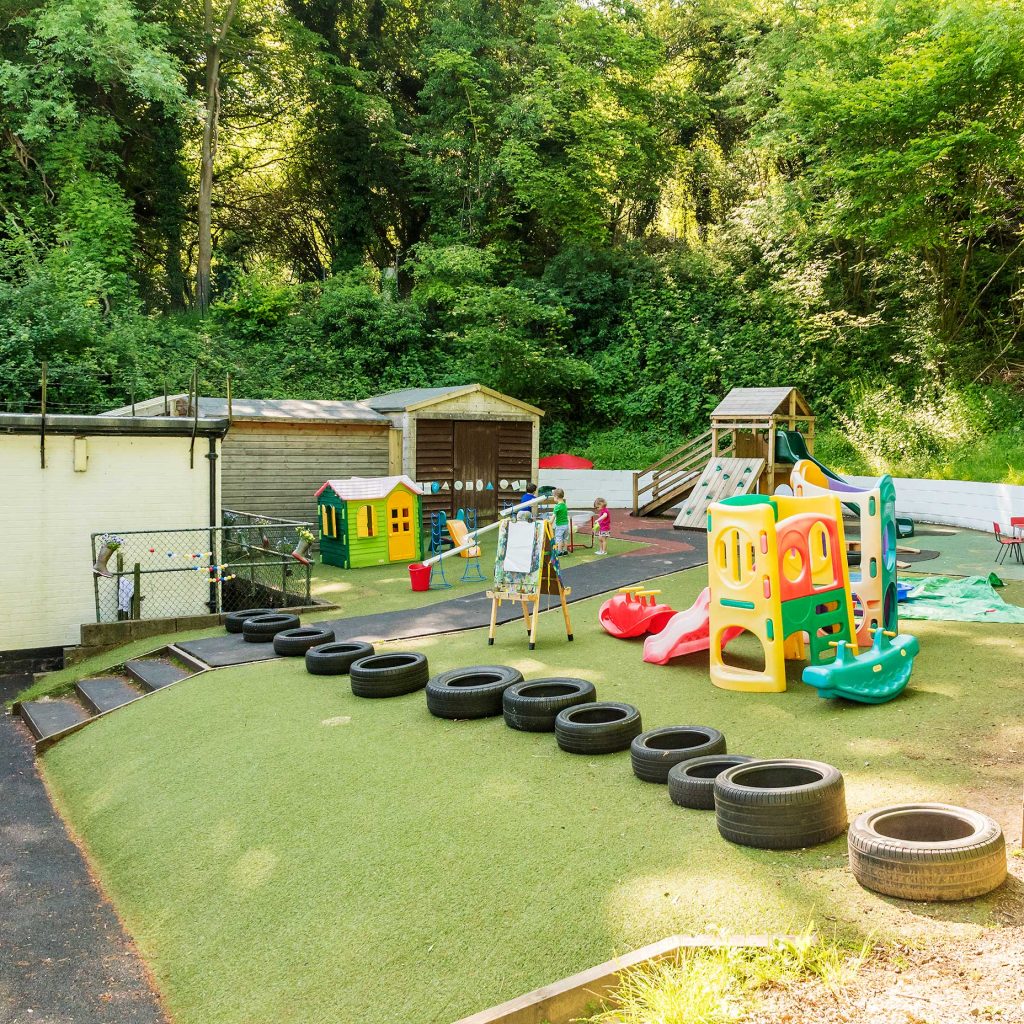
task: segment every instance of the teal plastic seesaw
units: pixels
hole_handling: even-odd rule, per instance
[[[835,660],[825,665],[810,665],[803,670],[802,679],[805,684],[815,687],[822,698],[843,698],[864,703],[879,704],[892,700],[904,690],[910,678],[914,659],[920,650],[919,641],[915,636],[904,634],[899,635],[877,628],[874,632],[874,639],[871,650],[860,656],[855,655],[845,640],[836,642],[837,650]]]

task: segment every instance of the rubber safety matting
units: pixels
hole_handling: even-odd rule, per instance
[[[377,641],[406,639],[483,627],[489,623],[491,603],[482,591],[419,608],[322,621],[317,624],[334,630],[336,639]],[[680,542],[675,534],[675,550],[596,559],[584,565],[572,566],[570,557],[563,561],[563,578],[572,591],[569,601],[573,603],[705,563],[707,550],[704,544],[692,545]],[[223,667],[277,658],[271,644],[247,644],[239,633],[183,642],[176,645],[212,667]],[[519,604],[502,604],[497,621],[503,623],[523,617]],[[546,610],[558,606],[558,597],[542,598],[541,609]]]

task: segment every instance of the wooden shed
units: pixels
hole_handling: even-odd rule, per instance
[[[389,419],[362,402],[342,401],[234,399],[231,404],[229,431],[221,449],[222,501],[224,507],[268,516],[314,522],[317,510],[314,494],[326,478],[386,476],[401,471],[399,438]],[[165,400],[163,396],[134,404],[136,416],[189,417],[193,412],[186,395],[174,395]],[[230,415],[226,398],[199,398],[200,417],[226,418]],[[104,415],[131,415],[131,406]]]
[[[423,493],[423,515],[442,510],[454,516],[459,508],[476,507],[480,523],[495,518],[503,502],[516,499],[537,475],[541,410],[479,384],[449,387],[407,389],[371,397],[364,404],[388,418],[393,429],[401,431],[401,471],[419,483]]]
[[[732,388],[711,414],[711,453],[714,458],[727,449],[732,457],[746,459],[765,459],[765,468],[760,487],[762,493],[774,493],[776,486],[789,480],[791,464],[778,464],[776,456],[777,430],[781,428],[802,432],[809,452],[813,453],[815,418],[807,402],[797,389],[789,387],[768,388]]]
[[[404,474],[390,477],[335,479],[327,480],[316,492],[321,558],[324,563],[346,568],[385,564],[391,562],[410,562],[422,556],[422,529],[419,487]]]

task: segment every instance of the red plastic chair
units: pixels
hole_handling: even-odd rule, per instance
[[[1017,536],[1008,536],[1003,533],[999,523],[993,521],[993,526],[995,537],[1000,548],[995,560],[997,564],[1001,564],[1011,548],[1014,550],[1015,556],[1018,562],[1024,562],[1021,552],[1021,538]],[[1024,526],[1024,518],[1020,521]]]

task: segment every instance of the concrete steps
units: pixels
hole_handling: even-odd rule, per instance
[[[89,720],[92,716],[76,701],[69,699],[49,699],[45,700],[23,702],[20,706],[19,713],[38,743]]]
[[[83,705],[95,715],[111,711],[141,697],[144,692],[133,686],[122,676],[107,676],[83,680],[76,684],[76,692]]]
[[[145,657],[137,659],[131,659],[125,663],[125,671],[145,689],[150,692],[163,688],[190,676],[195,672],[183,668],[167,657]]]
[[[47,699],[22,702],[16,709],[35,739],[36,752],[40,753],[58,740],[97,718],[177,682],[207,670],[210,666],[171,645],[146,655],[126,661],[122,671],[80,680],[76,683],[74,694],[62,699]]]

